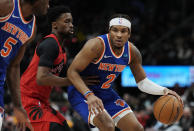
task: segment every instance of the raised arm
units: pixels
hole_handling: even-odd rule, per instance
[[[87,92],[90,91],[89,89],[84,82],[79,74],[79,72],[83,71],[91,62],[95,62],[95,60],[99,58],[103,51],[103,46],[101,42],[98,38],[96,38],[88,41],[82,49],[77,55],[74,59],[68,70],[67,75],[69,79],[73,84],[75,87],[81,94],[86,95]],[[88,106],[89,106],[89,110],[91,110],[91,107],[96,107],[99,111],[104,109],[102,102],[102,101],[91,93],[93,95],[89,95],[87,98]],[[97,108],[99,108],[98,105],[100,106],[100,109]]]

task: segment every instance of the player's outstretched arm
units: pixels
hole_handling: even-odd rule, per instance
[[[96,38],[88,41],[78,54],[77,54],[69,68],[67,72],[67,75],[69,79],[78,91],[86,97],[88,104],[89,109],[91,112],[91,108],[96,108],[100,111],[104,109],[102,102],[102,101],[93,94],[86,85],[79,74],[79,72],[83,71],[91,62],[94,62],[94,60],[100,58],[101,55],[103,51],[103,45],[102,45],[100,40]]]
[[[23,57],[25,51],[26,45],[24,45],[20,48],[19,52],[15,58],[11,62],[7,70],[7,81],[8,87],[10,91],[14,107],[14,115],[16,116],[17,122],[18,125],[20,129],[25,130],[26,125],[32,131],[33,131],[33,129],[27,116],[27,114],[25,110],[23,108],[21,103],[20,92],[20,88],[19,84],[20,80],[20,63]]]
[[[137,48],[133,45],[132,44],[131,53],[131,58],[132,58],[131,60],[130,67],[135,79],[139,89],[144,92],[149,93],[147,94],[160,95],[166,95],[170,94],[175,96],[181,101],[182,101],[180,97],[177,93],[173,91],[168,89],[168,88],[160,86],[161,85],[158,85],[147,78],[143,68],[142,67],[142,59],[141,54]]]

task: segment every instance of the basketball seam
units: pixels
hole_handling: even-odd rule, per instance
[[[169,119],[168,122],[168,124],[172,116],[174,110],[174,106],[175,100],[174,98],[173,105],[173,106],[171,114]]]
[[[170,97],[162,107],[159,114],[158,120],[160,121],[160,115],[164,107],[168,102],[171,98]]]
[[[156,106],[157,104],[160,100],[162,97],[159,98],[159,100],[158,98],[154,104],[154,111],[156,108],[155,104]],[[154,112],[155,117],[157,118],[156,114]]]
[[[181,106],[179,102],[178,101],[179,107],[177,107],[177,115],[175,117],[173,122],[177,121],[177,120],[179,117],[180,112],[181,108],[180,110]]]
[[[178,102],[180,110],[178,111],[181,111],[181,107],[182,109],[182,114],[183,112],[183,104]],[[179,115],[177,119],[181,120],[178,118],[180,117],[181,118]],[[181,112],[179,112],[179,113],[180,113]],[[181,116],[182,116],[182,115],[181,114]],[[177,121],[177,120],[176,119],[176,121]]]

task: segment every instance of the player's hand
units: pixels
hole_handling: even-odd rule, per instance
[[[164,95],[172,95],[176,97],[182,104],[184,107],[184,104],[181,98],[176,92],[166,88],[164,90]]]
[[[93,95],[89,95],[87,98],[87,102],[89,111],[90,112],[93,114],[94,113],[96,115],[104,110],[104,106],[101,99],[100,100],[97,96]]]
[[[26,131],[25,130],[27,126],[31,131],[34,131],[32,125],[30,124],[30,120],[28,118],[26,111],[21,107],[14,107],[14,114],[17,120],[17,128],[22,131]]]
[[[90,86],[93,85],[97,85],[101,82],[100,81],[98,76],[89,76],[85,77],[82,77],[82,78],[86,85]]]

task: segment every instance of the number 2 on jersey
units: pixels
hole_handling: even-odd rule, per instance
[[[116,75],[114,74],[110,74],[110,76],[109,74],[106,78],[109,80],[107,81],[106,82],[102,84],[101,88],[103,89],[107,89],[111,86],[110,82],[111,84],[112,80],[113,82],[116,77]]]
[[[7,49],[1,49],[1,56],[6,57],[9,55],[12,49],[12,45],[16,45],[17,44],[17,40],[13,39],[15,38],[9,37],[5,42],[3,46],[3,47]]]

